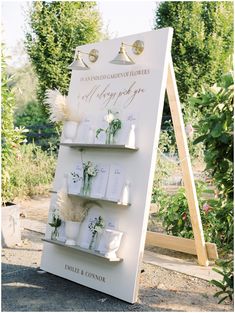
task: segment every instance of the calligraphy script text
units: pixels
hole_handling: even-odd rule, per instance
[[[144,89],[140,87],[136,87],[136,81],[135,81],[129,85],[129,87],[123,89],[118,91],[111,90],[111,84],[107,84],[104,88],[100,85],[95,85],[85,94],[81,96],[81,99],[85,102],[89,103],[93,100],[95,99],[99,99],[106,108],[109,104],[114,106],[118,104],[122,101],[121,103],[122,103],[124,108],[128,107],[137,96],[138,95],[142,94],[146,91]]]

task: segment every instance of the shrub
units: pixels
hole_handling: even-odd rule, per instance
[[[48,123],[49,121],[48,119],[45,115],[43,107],[39,105],[37,101],[28,101],[25,106],[15,113],[15,125],[20,126],[25,125],[23,126],[30,127],[39,124]]]
[[[222,290],[215,293],[214,296],[219,298],[221,296],[223,297],[219,300],[219,304],[229,298],[232,302],[234,291],[234,277],[233,262],[233,258],[225,262],[224,260],[217,261],[217,265],[219,265],[220,266],[222,270],[215,268],[212,269],[223,276],[221,277],[223,277],[222,281],[215,280],[211,280],[211,283],[217,287]]]
[[[223,241],[228,249],[233,248],[233,101],[234,93],[233,78],[231,73],[224,75],[219,83],[208,89],[203,91],[200,95],[191,99],[195,105],[204,113],[198,125],[197,130],[199,136],[194,142],[195,144],[203,142],[205,149],[205,155],[206,169],[211,175],[214,183],[218,191],[218,201],[220,208],[217,212],[216,216],[221,226],[222,230],[226,230],[227,236],[226,234]]]
[[[159,203],[160,211],[159,209],[158,217],[162,220],[165,231],[169,234],[186,238],[193,238],[193,232],[186,195],[184,187],[180,187],[175,195],[170,195],[163,191],[156,190],[154,199]],[[205,183],[198,181],[197,180],[196,185],[197,194],[202,222],[205,239],[207,241],[216,243],[221,248],[232,240],[232,232],[227,232],[228,226],[224,221],[223,217],[218,218],[219,214],[221,214],[221,204],[220,200],[210,196],[215,192],[208,188]],[[207,198],[211,197],[211,199]]]
[[[15,106],[15,100],[14,95],[9,85],[12,80],[12,77],[9,77],[6,70],[6,65],[2,49],[2,105],[1,109],[2,117],[1,131],[2,137],[1,136],[2,142],[2,202],[5,203],[13,201],[12,179],[13,171],[13,164],[15,164],[16,158],[19,152],[20,143],[24,140],[23,132],[26,130],[22,128],[14,128],[13,118]]]
[[[49,189],[50,189],[54,174],[56,161],[55,155],[52,152],[48,153],[44,151],[38,146],[34,144],[25,144],[20,146],[20,152],[17,160],[12,167],[13,176],[11,181],[12,185],[12,190],[14,197],[18,197],[20,198],[24,197],[29,196],[48,193]]]
[[[208,192],[204,184],[197,183],[197,192],[205,236],[206,240],[215,242],[220,247],[224,249],[231,249],[233,245],[233,102],[233,79],[231,74],[224,75],[219,84],[205,90],[197,97],[191,98],[191,102],[203,112],[200,122],[196,128],[199,136],[194,143],[203,143],[205,148],[205,160],[207,168],[213,179],[213,182],[216,187],[215,197],[206,201],[202,199],[203,193]],[[191,238],[193,234],[191,224],[189,217],[188,206],[184,188],[180,188],[175,196],[162,195],[162,192],[154,192],[156,196],[155,200],[159,202],[161,210],[159,214],[168,233],[178,236],[182,236],[187,238]]]
[[[219,208],[216,212],[215,217],[217,224],[216,231],[220,234],[223,250],[228,250],[233,249],[234,224],[233,213],[233,126],[233,108],[234,90],[233,77],[230,72],[222,77],[219,83],[208,89],[203,91],[200,95],[191,99],[194,105],[197,105],[200,110],[204,113],[200,121],[197,129],[200,136],[195,140],[195,144],[203,142],[205,149],[205,156],[206,168],[211,174],[218,191],[218,198]],[[232,301],[234,288],[233,281],[233,260],[219,262],[222,270],[215,270],[223,276],[223,281],[212,280],[212,283],[222,290],[213,295],[217,297],[223,296],[218,303],[220,303],[228,298]]]
[[[52,149],[57,152],[60,138],[60,132],[61,128],[60,125],[56,125],[52,124],[46,116],[43,107],[36,101],[29,101],[24,109],[19,112],[15,115],[15,126],[25,126],[29,131],[26,136],[28,143],[34,143],[42,148],[43,150]]]
[[[164,179],[165,179],[170,176],[170,174],[173,168],[175,168],[175,164],[171,163],[168,157],[164,157],[164,154],[169,153],[167,154],[173,155],[175,154],[176,148],[173,136],[172,130],[169,126],[168,122],[165,122],[165,129],[164,129],[160,132],[160,136],[158,145],[158,149],[156,165],[154,181],[153,196],[152,194],[153,199],[153,203],[157,201],[154,201],[156,189],[161,187],[162,181]]]

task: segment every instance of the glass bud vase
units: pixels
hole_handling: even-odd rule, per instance
[[[114,144],[114,135],[113,134],[109,129],[106,133],[106,142],[104,143],[109,144]]]
[[[89,245],[89,249],[92,250],[94,250],[95,249],[97,236],[97,232],[96,232],[92,234],[91,240]]]
[[[56,227],[52,230],[51,235],[51,240],[58,240],[59,235],[59,231],[57,227]]]
[[[85,174],[83,184],[82,192],[84,196],[88,196],[90,195],[91,183],[91,179],[88,174]]]

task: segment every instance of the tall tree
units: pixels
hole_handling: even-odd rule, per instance
[[[16,109],[17,113],[23,111],[25,107],[29,101],[35,101],[36,99],[37,78],[32,67],[31,63],[27,63],[17,68],[7,66],[9,67],[8,68],[7,70],[9,74],[13,76],[14,78],[12,82],[12,87],[15,95]]]
[[[184,102],[197,91],[201,89],[202,85],[206,84],[210,85],[216,83],[222,74],[230,69],[229,57],[233,52],[233,3],[224,1],[219,2],[215,1],[211,2],[207,1],[178,1],[176,2],[163,2],[157,7],[156,16],[155,28],[173,27],[174,33],[172,47],[172,55],[175,69],[178,88],[181,101]]]
[[[39,102],[43,103],[46,89],[59,89],[62,93],[66,94],[68,90],[70,75],[67,67],[72,61],[76,46],[96,41],[100,39],[101,35],[101,19],[95,2],[67,1],[35,1],[29,10],[28,15],[30,29],[26,32],[26,48],[38,78],[38,89],[37,93]]]

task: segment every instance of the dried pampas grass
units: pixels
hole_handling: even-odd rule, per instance
[[[50,116],[50,120],[53,122],[58,122],[62,121],[69,120],[70,114],[69,108],[67,100],[67,97],[62,95],[58,90],[47,90],[46,93],[46,97],[44,101],[49,107]]]
[[[69,105],[68,101],[68,97],[63,95],[57,90],[47,90],[46,92],[46,96],[44,102],[45,104],[49,106],[50,117],[49,115],[49,117],[52,122],[71,121],[73,121],[78,123],[80,122],[82,118],[79,113],[79,107],[73,107]]]
[[[66,192],[62,191],[61,191],[59,192],[58,193],[57,202],[57,206],[59,210],[59,216],[60,216],[62,220],[66,221],[81,222],[85,219],[86,215],[87,215],[88,209],[87,207],[84,207],[77,203],[75,203],[71,200]]]
[[[87,215],[88,209],[80,206],[81,205],[76,204],[78,205],[75,205],[75,207],[73,211],[73,220],[78,222],[82,222],[84,220]]]

